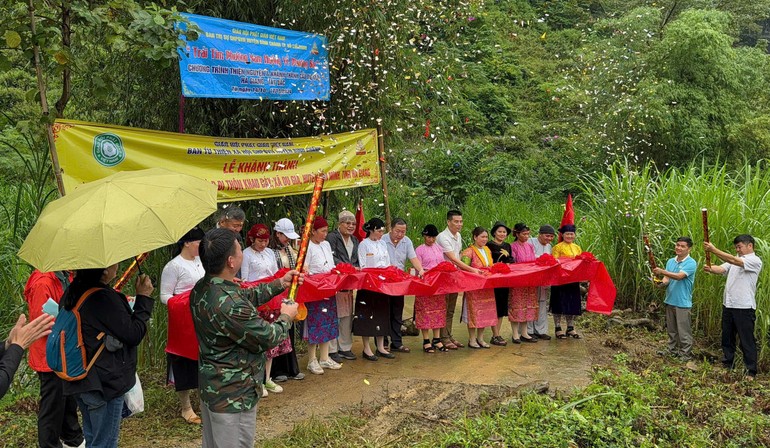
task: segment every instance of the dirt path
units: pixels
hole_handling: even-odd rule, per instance
[[[259,402],[257,425],[257,444],[289,432],[294,425],[314,417],[324,420],[339,415],[363,416],[367,421],[364,431],[368,442],[375,446],[382,446],[425,430],[434,429],[437,423],[445,423],[489,409],[515,396],[522,388],[553,392],[559,390],[566,391],[589,384],[593,356],[604,348],[594,338],[541,341],[535,344],[512,345],[510,325],[505,320],[502,334],[509,342],[508,346],[477,350],[466,348],[445,353],[426,354],[421,350],[421,336],[404,336],[404,342],[412,351],[407,354],[398,353],[395,360],[381,358],[375,363],[360,358],[362,347],[359,337],[354,342],[353,351],[360,359],[345,362],[339,371],[328,370],[322,375],[313,375],[306,371],[307,357],[299,358],[300,369],[307,375],[304,380],[283,382],[284,393],[272,394]],[[165,439],[161,446],[200,447],[200,439],[194,442]],[[467,331],[464,324],[455,321],[454,332],[458,340],[467,343]],[[404,316],[411,316],[413,299],[408,296]],[[156,446],[157,441],[147,445],[129,443],[130,446]],[[487,329],[484,340],[490,340],[491,332]],[[460,315],[459,303],[456,316]]]
[[[374,441],[391,436],[405,419],[417,416],[430,422],[451,419],[453,415],[466,409],[500,401],[515,394],[520,387],[547,388],[554,390],[568,390],[586,385],[589,381],[591,362],[585,340],[559,340],[541,341],[536,344],[510,344],[510,327],[504,322],[503,336],[509,341],[508,346],[477,350],[466,348],[445,353],[426,354],[421,351],[421,336],[404,336],[404,342],[413,352],[406,354],[398,353],[396,359],[388,360],[381,358],[376,363],[360,359],[345,362],[339,371],[326,371],[324,375],[313,375],[306,372],[305,380],[282,383],[285,391],[281,394],[273,394],[261,401],[258,413],[258,440],[273,438],[291,429],[295,423],[313,417],[324,418],[338,412],[361,412],[360,404],[374,413],[367,427],[367,433]],[[455,333],[464,343],[468,336],[464,325],[455,323]],[[352,349],[358,356],[361,352],[361,343],[358,337]],[[308,360],[302,357],[299,363],[304,372]],[[408,304],[404,315],[412,315]],[[486,339],[490,338],[488,329]]]

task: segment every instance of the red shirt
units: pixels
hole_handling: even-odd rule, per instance
[[[51,297],[58,304],[63,294],[63,289],[62,284],[54,272],[49,272],[43,273],[35,269],[29,278],[24,290],[24,295],[28,306],[29,314],[29,321],[33,320],[43,314],[42,307]],[[28,362],[32,369],[39,372],[51,372],[46,360],[46,347],[47,337],[38,339],[29,347]]]

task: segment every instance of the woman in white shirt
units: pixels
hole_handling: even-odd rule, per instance
[[[246,242],[248,246],[243,252],[243,258],[241,268],[241,278],[248,283],[274,276],[279,270],[275,252],[267,247],[270,236],[270,230],[263,224],[256,224],[248,231]],[[288,337],[277,346],[270,349],[266,352],[265,381],[262,396],[266,397],[269,393],[283,393],[283,388],[274,382],[271,376],[273,358],[292,351],[292,345]],[[275,322],[281,314],[276,310],[260,310],[259,315],[267,322]]]
[[[377,292],[365,290],[359,290],[357,294],[353,325],[353,335],[362,336],[363,346],[363,358],[372,361],[378,361],[378,355],[390,359],[396,357],[385,348],[384,337],[389,334],[390,321],[389,296]],[[372,218],[364,224],[363,228],[367,233],[367,237],[359,244],[358,251],[359,264],[362,269],[369,268],[385,268],[391,265],[386,244],[382,239],[385,232],[385,223],[377,218]],[[374,335],[377,349],[376,356],[372,351],[368,340]]]
[[[206,275],[198,254],[199,244],[204,235],[203,231],[196,227],[183,236],[178,242],[175,250],[176,256],[166,264],[162,272],[160,288],[160,298],[162,303],[166,305],[172,296],[191,290],[199,279]],[[168,382],[173,383],[180,401],[182,417],[190,424],[201,424],[201,419],[192,408],[190,397],[190,391],[198,388],[198,363],[196,359],[189,359],[175,354],[167,353],[168,371]],[[175,329],[169,326],[167,330],[170,335]],[[188,341],[195,346],[197,352],[197,341]],[[188,322],[191,327],[194,323]]]
[[[308,341],[308,370],[314,374],[323,374],[325,369],[340,369],[341,365],[330,358],[329,353],[330,341],[338,337],[338,323],[336,301],[336,297],[333,295],[320,300],[305,303],[308,313],[305,321],[303,338]],[[331,272],[332,268],[335,266],[331,247],[325,239],[328,233],[328,223],[323,217],[317,216],[314,221],[304,265],[304,267],[309,275]],[[320,345],[320,361],[316,357],[316,350]]]

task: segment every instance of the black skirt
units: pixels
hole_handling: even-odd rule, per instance
[[[278,376],[285,376],[293,378],[299,374],[300,372],[295,350],[294,349],[290,352],[273,358],[271,372],[271,376],[274,378]],[[289,335],[292,347],[296,347],[295,342],[295,327],[293,323],[289,330]]]
[[[580,282],[561,285],[551,287],[550,309],[552,314],[574,315],[578,316],[582,314]]]
[[[508,305],[510,289],[508,288],[494,288],[497,317],[500,318],[508,316]]]
[[[167,353],[168,377],[168,382],[173,383],[176,391],[184,391],[198,388],[198,361],[172,354]]]
[[[356,297],[355,309],[353,315],[353,334],[357,336],[388,336],[390,327],[390,319],[389,296],[384,294],[365,290],[359,290]]]

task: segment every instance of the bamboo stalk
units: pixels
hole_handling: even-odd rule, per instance
[[[704,242],[710,242],[709,238],[708,215],[708,211],[706,208],[702,208],[702,218],[704,237]],[[706,265],[710,267],[711,265],[711,253],[707,251],[705,254]]]

